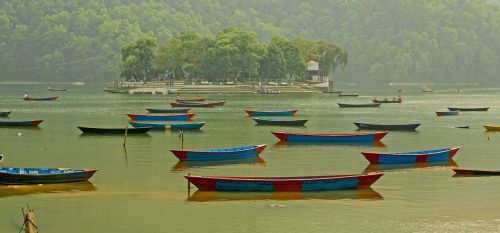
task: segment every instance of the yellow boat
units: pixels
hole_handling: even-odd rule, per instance
[[[498,125],[486,125],[482,126],[487,130],[485,131],[500,131],[500,126]]]

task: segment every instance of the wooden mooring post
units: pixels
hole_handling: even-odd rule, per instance
[[[36,224],[36,217],[34,211],[35,210],[30,209],[28,204],[28,208],[26,213],[24,209],[24,207],[22,210],[24,218],[23,226],[19,232],[21,232],[23,229],[24,227],[25,233],[38,233],[38,228]]]

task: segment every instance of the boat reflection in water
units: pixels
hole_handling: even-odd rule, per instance
[[[333,200],[351,199],[374,200],[382,200],[383,198],[380,194],[371,188],[360,188],[358,189],[341,190],[331,191],[305,192],[295,191],[264,192],[232,192],[210,191],[197,190],[196,192],[188,196],[187,201],[194,202],[219,201],[247,201],[270,200],[306,200],[310,199]]]
[[[70,192],[70,193],[82,191],[94,191],[98,189],[89,181],[84,182],[59,183],[51,184],[25,185],[0,185],[0,198],[14,196],[35,194],[48,193],[57,193]]]
[[[302,146],[315,145],[313,146],[320,145],[327,145],[325,146],[332,145],[346,146],[361,147],[368,147],[385,148],[386,146],[383,142],[379,141],[371,142],[295,142],[279,141],[273,145],[273,148],[286,148],[290,146]]]
[[[417,163],[410,163],[388,164],[371,164],[369,165],[365,168],[364,173],[382,171],[398,170],[405,169],[421,168],[434,167],[458,167],[457,163],[453,160],[448,160],[446,161],[425,162]]]
[[[248,158],[242,159],[224,160],[212,161],[180,161],[172,167],[171,171],[184,171],[189,168],[199,167],[218,166],[223,166],[239,164],[249,164],[263,166],[265,165],[265,162],[261,157],[257,156],[255,157]]]

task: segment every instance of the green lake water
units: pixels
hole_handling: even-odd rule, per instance
[[[450,164],[466,168],[500,169],[500,133],[484,132],[483,124],[500,124],[500,88],[460,87],[463,93],[456,94],[456,87],[436,86],[434,94],[421,93],[422,86],[405,86],[403,104],[384,104],[379,108],[341,109],[336,103],[368,103],[374,95],[380,98],[396,96],[398,87],[365,87],[338,85],[345,92],[356,92],[361,95],[356,98],[314,93],[270,95],[238,94],[182,95],[186,97],[204,96],[212,100],[226,100],[226,105],[213,108],[193,108],[194,120],[208,122],[201,131],[185,131],[185,149],[222,148],[266,143],[268,146],[260,156],[261,160],[235,163],[199,164],[180,163],[168,150],[182,147],[177,132],[157,131],[141,136],[129,135],[126,148],[122,146],[123,136],[82,135],[76,126],[124,127],[129,119],[124,113],[143,113],[145,107],[169,107],[169,103],[176,98],[172,95],[133,95],[104,93],[104,85],[67,86],[69,92],[47,92],[47,85],[1,85],[0,86],[0,111],[13,110],[8,119],[44,119],[39,128],[0,128],[0,151],[6,156],[0,166],[19,167],[53,167],[92,168],[100,170],[86,183],[25,186],[0,186],[0,232],[17,232],[22,221],[21,210],[28,203],[36,212],[40,232],[62,233],[97,232],[387,232],[500,232],[500,177],[454,177]],[[384,175],[369,189],[343,191],[266,193],[262,192],[199,192],[193,185],[189,195],[185,175],[287,176],[361,173],[373,169],[360,152],[369,150],[386,151],[408,151],[443,148],[453,146],[462,147],[451,163],[401,167],[384,171]],[[356,132],[353,121],[376,123],[422,123],[416,132],[391,132],[377,145],[282,144],[269,132],[278,131],[319,133]],[[309,119],[304,127],[256,126],[243,109],[275,110],[298,108],[296,119]],[[458,116],[436,117],[435,111],[445,110],[449,106],[478,107],[492,107],[488,112],[463,112]],[[61,95],[57,101],[24,101],[20,99],[26,91],[32,96]],[[454,126],[470,125],[470,129],[458,129]]]

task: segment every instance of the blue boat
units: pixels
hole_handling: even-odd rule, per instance
[[[152,129],[167,130],[195,130],[199,129],[206,124],[205,122],[201,122],[183,123],[153,123],[139,122],[131,121],[128,123],[134,127],[151,127]]]
[[[194,176],[188,175],[184,177],[191,183],[201,190],[228,191],[315,191],[330,190],[353,189],[369,187],[383,175],[382,173],[372,173],[370,174],[336,175],[320,176],[305,176],[283,177],[238,177],[216,176]]]
[[[430,150],[409,152],[395,152],[391,153],[369,152],[361,152],[370,163],[375,164],[380,164],[403,163],[420,163],[427,162],[444,161],[452,159],[453,157],[458,151],[461,147],[455,147],[451,148],[446,148],[434,150]]]
[[[75,182],[86,181],[98,170],[88,169],[77,169],[55,168],[22,168],[0,167],[0,184],[12,185],[15,184],[33,184],[56,183]]]
[[[374,124],[358,122],[353,122],[359,129],[363,129],[382,130],[415,130],[419,125],[420,127],[420,123],[404,124]]]
[[[459,115],[459,112],[461,111],[436,111],[436,115],[439,116],[454,116]]]
[[[171,151],[179,160],[184,161],[205,161],[226,160],[239,159],[255,157],[259,155],[265,148],[268,144],[260,144],[262,145],[247,146],[231,148],[220,149],[198,150],[178,150],[172,149]]]
[[[188,121],[192,119],[192,117],[196,114],[192,113],[188,113],[170,114],[129,114],[131,113],[127,114],[131,119],[133,121]]]
[[[309,120],[304,120],[284,119],[280,119],[262,118],[252,117],[252,118],[257,124],[262,125],[269,125],[296,126],[302,126]]]
[[[245,111],[250,117],[259,116],[293,116],[299,110],[297,109],[293,109],[293,110],[275,111],[261,111],[249,110],[245,110]]]
[[[342,134],[320,134],[298,133],[274,132],[272,132],[276,137],[285,142],[343,142],[341,143],[350,142],[360,143],[365,142],[377,142],[381,140],[388,132],[375,132]]]
[[[12,112],[10,111],[6,111],[4,112],[0,112],[0,117],[6,117]]]
[[[150,108],[146,108],[146,110],[150,113],[186,113],[192,108],[176,108],[162,109]]]

